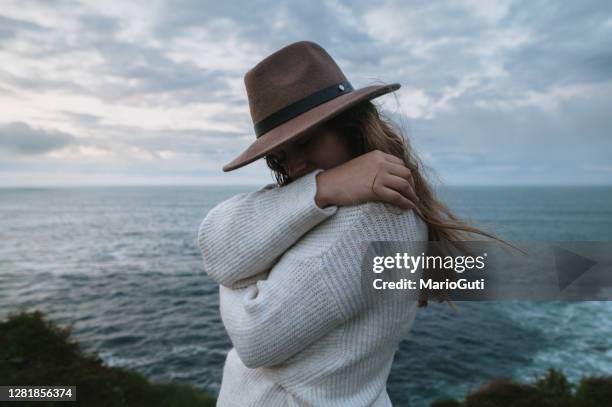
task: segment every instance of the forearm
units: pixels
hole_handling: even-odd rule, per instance
[[[220,287],[220,311],[222,320],[239,357],[248,368],[271,367],[283,362],[312,345],[339,326],[350,321],[365,309],[386,298],[406,298],[406,293],[383,293],[363,286],[363,262],[370,243],[379,241],[402,242],[401,248],[416,255],[426,249],[427,239],[427,227],[417,219],[412,210],[399,213],[390,212],[382,203],[371,203],[361,207],[360,212],[330,246],[317,256],[290,257],[274,266],[267,277],[240,289]]]
[[[222,320],[239,357],[247,367],[253,368],[274,366],[287,360],[322,337],[343,322],[343,316],[331,293],[322,278],[318,259],[314,259],[289,267],[285,264],[282,268],[274,267],[268,279],[262,280],[250,286],[240,289],[232,289],[220,286],[220,311]]]
[[[314,202],[317,191],[316,176],[320,170],[309,173],[285,186],[260,190],[235,196],[221,203],[211,210],[201,224],[198,233],[198,243],[203,255],[205,271],[218,283],[229,287],[234,286],[238,281],[249,278],[270,269],[281,255],[300,238],[315,226],[335,213],[337,207],[331,206],[323,209]]]

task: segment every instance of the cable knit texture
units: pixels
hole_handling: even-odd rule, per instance
[[[350,206],[320,208],[315,204],[316,176],[321,170],[316,170],[281,188],[271,184],[257,191],[237,195],[219,204],[209,211],[199,228],[198,242],[203,255],[204,270],[219,286],[221,319],[234,347],[226,355],[218,406],[391,406],[386,385],[394,354],[413,322],[417,309],[417,302],[406,295],[382,295],[382,300],[372,303],[366,301],[362,292],[360,275],[365,243],[372,241],[427,241],[427,225],[411,211],[406,211],[376,201]]]

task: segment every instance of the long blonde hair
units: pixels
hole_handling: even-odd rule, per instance
[[[436,196],[432,187],[425,177],[423,164],[414,152],[408,140],[399,127],[395,126],[393,122],[382,114],[370,100],[366,100],[345,111],[325,122],[321,125],[338,132],[347,139],[349,145],[353,149],[354,157],[375,150],[379,150],[402,159],[411,172],[414,182],[414,191],[419,200],[416,204],[422,218],[428,225],[429,241],[437,241],[458,242],[470,240],[473,234],[481,235],[505,243],[504,241],[489,233],[469,224],[455,216],[451,210]],[[271,170],[279,185],[285,185],[292,181],[281,166],[271,154],[265,157],[268,166]],[[419,307],[426,306],[429,298],[441,301],[447,300],[450,306],[456,309],[445,289],[440,291],[423,293],[419,299]],[[442,282],[449,274],[437,272],[431,275]]]

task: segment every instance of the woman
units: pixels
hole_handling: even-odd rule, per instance
[[[385,385],[396,349],[412,324],[419,304],[407,295],[383,295],[377,303],[365,300],[360,273],[365,241],[411,241],[419,254],[429,239],[459,240],[462,232],[481,232],[457,220],[435,197],[421,173],[418,162],[401,134],[383,118],[370,100],[399,88],[399,84],[371,86],[354,90],[332,58],[317,44],[305,41],[289,45],[266,58],[244,76],[257,140],[223,169],[230,172],[264,156],[278,181],[254,192],[236,195],[211,209],[199,227],[198,240],[207,274],[219,284],[221,318],[234,346],[226,357],[218,406],[391,406]]]

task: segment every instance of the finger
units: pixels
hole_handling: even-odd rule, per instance
[[[389,169],[389,171],[410,181],[413,186],[413,188],[415,184],[414,179],[411,171],[406,165],[403,160],[399,159],[400,158],[393,156],[389,156],[393,158],[387,161],[387,165]]]
[[[426,219],[420,209],[416,206],[410,201],[397,192],[388,188],[382,187],[378,187],[376,195],[379,196],[381,201],[389,203],[400,207],[407,210],[414,210],[417,215],[426,222]]]
[[[378,197],[383,201],[400,207],[406,209],[413,209],[417,207],[410,201],[401,194],[393,189],[382,186],[378,186],[375,191]]]
[[[384,186],[391,188],[396,191],[400,193],[415,204],[419,203],[419,200],[415,192],[411,183],[407,180],[398,176],[390,174],[386,174],[379,177],[379,182],[382,182]]]
[[[386,153],[384,155],[385,160],[392,163],[400,164],[404,165],[404,161],[398,157],[394,155]]]
[[[412,175],[412,171],[407,167],[403,164],[389,163],[388,165],[387,163],[388,172],[392,174],[403,178],[407,180],[412,184],[414,189],[414,179]]]

